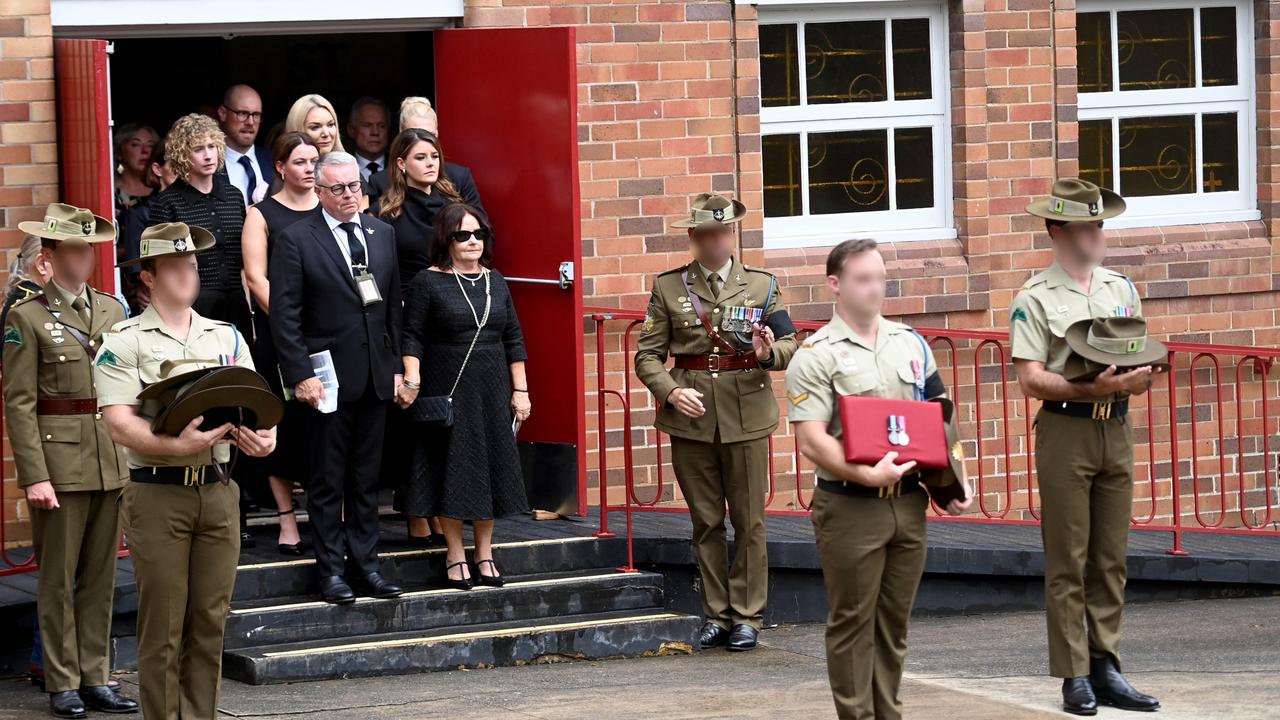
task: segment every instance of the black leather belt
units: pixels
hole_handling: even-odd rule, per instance
[[[1045,411],[1067,416],[1099,420],[1106,420],[1123,418],[1127,415],[1129,407],[1128,397],[1117,401],[1095,403],[1087,402],[1077,402],[1045,401],[1042,406]]]
[[[817,487],[822,490],[836,494],[859,497],[886,499],[897,497],[908,494],[920,489],[921,476],[917,471],[903,477],[900,482],[892,486],[877,488],[869,487],[852,482],[834,481],[818,478]]]
[[[714,373],[726,371],[750,369],[759,367],[759,361],[754,352],[744,352],[735,354],[703,354],[689,355],[683,354],[674,356],[674,366],[681,369],[709,371]]]
[[[171,466],[134,468],[130,470],[130,476],[132,481],[143,483],[179,485],[186,486],[197,486],[219,481],[219,476],[215,467],[211,465],[202,465],[198,466]]]
[[[36,407],[37,415],[81,415],[98,413],[98,403],[96,398],[38,398]]]

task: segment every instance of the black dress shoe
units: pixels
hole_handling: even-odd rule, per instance
[[[106,685],[82,687],[79,691],[79,695],[87,708],[94,711],[108,713],[120,714],[137,713],[140,705],[135,701],[118,694],[115,690]]]
[[[475,583],[479,585],[493,587],[502,587],[505,582],[504,578],[500,575],[496,565],[492,559],[477,561],[475,569],[474,578]],[[480,571],[480,567],[486,564],[493,574],[488,576]]]
[[[449,573],[452,569],[456,567],[460,568],[460,574],[465,570],[470,569],[466,560],[446,565],[445,571],[444,582],[445,586],[453,589],[462,590],[470,590],[474,586],[472,578],[468,575],[463,576],[457,579],[451,577]]]
[[[727,649],[731,652],[740,652],[750,650],[756,648],[759,630],[756,628],[746,624],[738,624],[733,627],[729,635]]]
[[[1160,704],[1156,698],[1142,693],[1133,688],[1121,674],[1113,658],[1092,658],[1089,680],[1098,703],[1125,710],[1153,712],[1160,708]]]
[[[700,645],[701,649],[709,649],[726,645],[729,639],[729,631],[717,624],[707,621],[703,626],[700,633]]]
[[[241,549],[252,548],[256,547],[256,540],[252,533],[246,531],[241,533]]]
[[[389,581],[378,572],[373,572],[364,576],[359,583],[362,593],[381,599],[389,599],[398,597],[403,594],[402,588]]]
[[[341,576],[336,575],[321,579],[320,590],[321,597],[324,602],[335,604],[349,604],[355,602],[356,596],[352,589]]]
[[[66,718],[87,718],[87,713],[85,705],[78,692],[72,690],[53,693],[50,693],[50,710],[53,717]]]
[[[1085,716],[1092,716],[1097,714],[1097,701],[1092,687],[1088,678],[1084,677],[1064,678],[1062,689],[1063,697],[1063,710],[1070,714]]]

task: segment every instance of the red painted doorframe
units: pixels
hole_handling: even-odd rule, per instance
[[[73,39],[56,39],[54,44],[57,97],[57,122],[62,202],[89,209],[97,215],[114,220],[114,183],[112,164],[107,42],[103,40]],[[111,293],[116,292],[115,243],[98,245],[97,264],[92,282],[93,287]]]

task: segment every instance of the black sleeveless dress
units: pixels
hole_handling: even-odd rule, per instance
[[[309,443],[306,422],[308,416],[299,402],[287,402],[285,415],[277,430],[277,449],[264,460],[268,474],[287,480],[305,481],[308,476]],[[284,397],[277,356],[271,332],[268,314],[254,302],[254,326],[256,338],[250,351],[257,369],[278,396]],[[299,211],[287,207],[273,197],[267,197],[254,206],[262,213],[268,229],[267,246],[268,263],[279,235],[292,224],[315,213],[317,209]]]
[[[520,327],[507,285],[500,274],[491,270],[492,309],[453,395],[454,425],[449,430],[413,425],[413,449],[405,511],[414,516],[441,516],[463,520],[489,520],[527,512],[529,508],[512,426],[510,364],[527,358]],[[421,362],[421,396],[448,395],[476,331],[475,320],[462,293],[466,292],[478,314],[484,313],[485,283],[458,282],[453,274],[424,270],[415,277],[405,314],[404,354],[418,357]]]

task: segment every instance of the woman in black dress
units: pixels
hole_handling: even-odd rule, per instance
[[[491,543],[495,519],[529,511],[514,434],[519,424],[529,417],[531,409],[525,373],[526,352],[511,296],[502,275],[487,267],[491,254],[491,235],[476,211],[461,203],[447,205],[437,216],[429,268],[417,274],[407,295],[403,341],[404,383],[395,400],[406,409],[419,397],[453,395],[453,427],[415,426],[406,512],[414,516],[440,518],[447,541],[446,584],[465,589],[477,583],[496,587],[504,582],[494,561]],[[462,537],[463,521],[472,521],[475,538],[475,573],[467,566]]]
[[[388,188],[371,206],[370,213],[388,223],[395,229],[401,286],[407,304],[414,277],[428,266],[435,217],[446,204],[461,201],[461,197],[442,171],[444,160],[439,141],[433,133],[417,128],[409,128],[396,135],[389,148]],[[405,504],[412,446],[412,429],[404,412],[392,410],[387,417],[383,473],[388,485],[396,490],[395,507],[408,515],[408,533],[411,544],[431,547],[445,544],[438,521],[408,514]]]
[[[272,146],[277,177],[282,179],[282,190],[249,208],[242,236],[242,248],[245,277],[253,302],[253,322],[255,334],[252,351],[255,364],[276,393],[284,398],[269,321],[269,298],[268,263],[275,239],[289,226],[315,212],[319,202],[315,190],[315,166],[319,156],[314,142],[301,132],[283,133]],[[276,506],[279,523],[278,549],[282,554],[299,555],[303,552],[293,502],[294,482],[307,477],[308,457],[304,414],[300,403],[290,402],[286,404],[286,414],[279,426],[277,450],[263,460]]]

